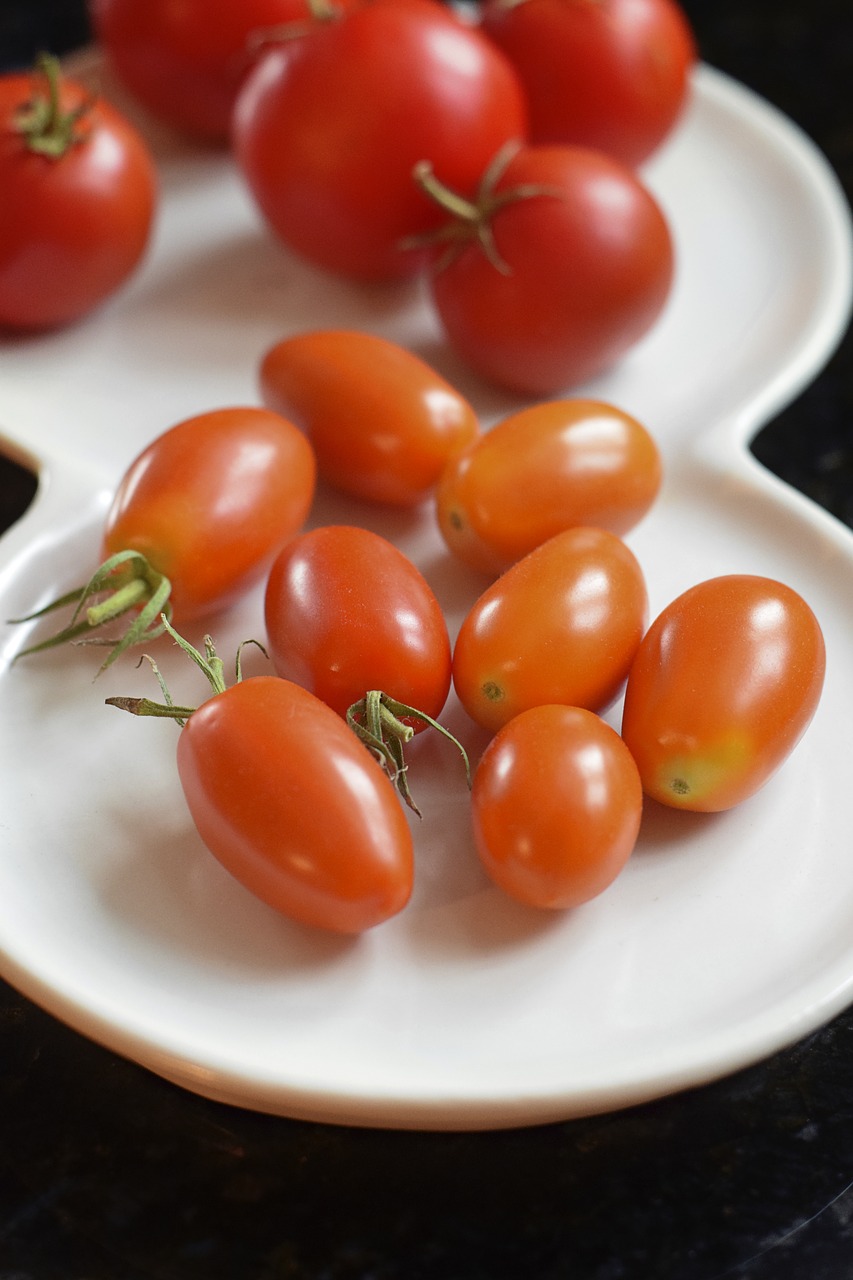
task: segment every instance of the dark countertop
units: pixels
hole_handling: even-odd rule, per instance
[[[0,1280],[570,1280],[845,1280],[853,1271],[853,1011],[772,1059],[713,1085],[612,1115],[522,1130],[476,1134],[404,1133],[358,1130],[270,1118],[206,1101],[184,1092],[70,1031],[0,983]],[[853,94],[850,77],[853,17],[849,0],[684,0],[705,59],[750,85],[789,114],[819,143],[853,197]],[[853,525],[853,350],[849,337],[819,379],[756,440],[755,450],[766,464]],[[8,0],[0,16],[0,55],[7,66],[48,44],[58,52],[85,39],[85,25],[75,4],[26,0],[16,12]],[[8,520],[28,498],[27,480],[0,467],[0,498]]]

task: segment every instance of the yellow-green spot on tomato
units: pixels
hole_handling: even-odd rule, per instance
[[[485,681],[482,686],[482,691],[484,695],[489,701],[494,702],[502,700],[505,696],[505,690],[501,685],[494,681]]]
[[[671,803],[687,802],[694,803],[713,793],[723,780],[739,773],[748,765],[752,754],[752,747],[748,735],[741,731],[733,731],[701,752],[682,751],[670,757],[658,775],[659,794],[668,796]]]

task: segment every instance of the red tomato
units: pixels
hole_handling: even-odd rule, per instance
[[[671,132],[688,98],[690,73],[696,61],[695,40],[685,13],[674,0],[487,0],[482,10],[483,29],[510,58],[524,85],[530,109],[530,137],[532,142],[579,145],[601,150],[634,167],[647,158]]]
[[[256,51],[251,48],[252,38],[283,25],[302,24],[312,19],[308,0],[183,0],[177,4],[172,0],[88,0],[94,32],[122,84],[152,115],[165,123],[198,138],[218,142],[228,141],[233,105],[241,83],[251,67]],[[346,8],[344,0],[335,0],[336,8]]]
[[[413,877],[412,837],[394,789],[381,767],[340,718],[304,688],[275,677],[257,677],[243,681],[209,699],[191,714],[180,734],[177,753],[178,772],[190,812],[203,842],[224,867],[255,895],[286,916],[312,926],[347,933],[364,931],[402,910],[410,895]]]
[[[437,599],[419,570],[398,548],[377,534],[360,527],[324,526],[300,535],[280,552],[270,572],[264,601],[268,648],[277,673],[307,687],[342,716],[370,691],[378,690],[435,718],[442,711],[451,682],[451,650],[446,623]],[[412,720],[413,729],[424,728],[424,722]]]
[[[430,278],[433,299],[449,342],[474,370],[500,385],[525,394],[550,396],[602,373],[623,357],[654,325],[669,295],[674,269],[674,250],[666,218],[651,192],[622,164],[600,153],[578,147],[521,147],[503,167],[491,171],[466,217],[454,219],[447,226],[448,249],[436,262]],[[424,169],[420,178],[442,197]]]
[[[308,332],[279,342],[264,355],[259,372],[263,401],[304,429],[313,444],[320,475],[336,488],[362,498],[405,506],[416,504],[432,493],[447,460],[480,435],[475,412],[465,398],[417,356],[387,340],[352,330]]]
[[[462,561],[486,573],[498,573],[565,528],[581,525],[602,527],[622,536],[646,514],[658,493],[662,477],[661,457],[654,439],[639,421],[610,404],[589,400],[566,400],[535,404],[503,420],[447,463],[436,493],[436,509],[440,530],[449,548]]]
[[[600,711],[618,696],[643,634],[647,615],[647,595],[643,573],[633,553],[616,535],[602,529],[578,527],[556,535],[512,566],[481,595],[463,622],[454,647],[452,677],[458,697],[471,717],[488,730],[496,730],[523,710],[546,703],[559,703]]]
[[[587,710],[561,705],[542,705],[523,712],[507,723],[489,743],[473,778],[472,804],[475,844],[486,871],[499,887],[524,904],[553,909],[576,907],[603,892],[622,870],[636,844],[642,812],[642,789],[636,765],[618,734],[598,716]]]
[[[783,763],[805,731],[818,705],[825,672],[825,647],[820,627],[808,604],[787,585],[760,576],[728,575],[701,582],[674,600],[654,621],[633,662],[626,690],[621,734],[636,759],[647,794],[675,808],[711,812],[729,809],[755,793]]]
[[[374,0],[337,21],[323,24],[307,39],[275,48],[263,55],[238,97],[234,119],[234,153],[258,206],[275,234],[291,249],[328,270],[364,280],[389,279],[412,275],[422,266],[424,251],[404,250],[400,241],[438,225],[442,215],[412,181],[413,165],[428,158],[447,183],[472,194],[484,167],[505,142],[525,136],[526,104],[517,77],[503,54],[477,30],[434,0]]]
[[[148,149],[136,130],[115,110],[75,81],[60,79],[56,62],[45,58],[42,73],[0,75],[0,326],[17,330],[40,330],[71,323],[93,310],[120,288],[138,265],[148,244],[157,200],[156,173]]]

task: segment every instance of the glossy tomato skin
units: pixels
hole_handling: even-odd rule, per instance
[[[273,345],[262,358],[259,375],[262,398],[267,405],[291,419],[304,430],[312,442],[321,476],[334,487],[357,497],[399,506],[412,506],[426,499],[435,488],[446,462],[480,435],[479,421],[470,403],[432,368],[405,348],[377,336],[350,330],[307,331]]]
[[[121,84],[158,120],[180,131],[204,141],[224,143],[229,139],[231,116],[236,95],[255,58],[251,39],[283,24],[304,23],[311,17],[307,0],[184,0],[179,5],[170,0],[90,0],[89,10],[94,32]]]
[[[71,79],[62,79],[58,96],[62,112],[82,112],[73,143],[59,156],[33,152],[19,128],[20,112],[35,95],[42,96],[46,87],[41,75],[11,74],[0,78],[0,328],[22,331],[46,330],[75,322],[102,304],[129,279],[147,250],[157,206],[158,189],[154,163],[142,137],[121,114],[103,100],[91,101],[90,91]]]
[[[440,531],[449,548],[463,563],[489,574],[499,574],[543,542],[567,528],[580,525],[603,527],[621,536],[630,531],[648,511],[661,489],[662,459],[655,440],[638,420],[612,405],[600,401],[575,399],[544,402],[527,407],[499,422],[446,464],[436,492],[436,510]]]
[[[522,712],[503,727],[487,746],[472,780],[472,813],[476,850],[490,878],[511,897],[539,909],[575,908],[604,892],[622,870],[636,844],[642,813],[642,787],[635,762],[616,731],[591,711],[562,705],[542,705]]]
[[[378,690],[436,719],[445,704],[451,681],[451,649],[446,622],[434,593],[418,569],[396,546],[372,531],[356,526],[323,526],[302,534],[281,551],[270,572],[264,600],[268,650],[277,672],[309,689],[342,716],[370,691]],[[414,729],[424,728],[424,722],[412,721]]]
[[[501,0],[487,0],[482,11],[483,28],[512,61],[524,85],[530,109],[530,138],[532,142],[577,145],[600,150],[633,167],[641,164],[662,144],[679,120],[689,96],[691,71],[697,58],[694,35],[683,9],[673,0],[523,0],[510,6]]]
[[[304,924],[343,933],[357,933],[377,925],[400,911],[409,899],[413,878],[412,836],[391,781],[374,758],[339,717],[303,688],[272,676],[250,678],[211,698],[192,714],[181,731],[177,753],[178,772],[191,815],[205,846],[238,881],[275,910]]]
[[[626,166],[593,150],[560,146],[531,146],[518,149],[495,186],[495,195],[530,185],[542,193],[506,202],[490,215],[489,223],[503,270],[490,259],[477,239],[470,239],[450,255],[437,258],[430,279],[433,300],[450,345],[479,374],[522,395],[558,396],[614,366],[654,326],[669,296],[675,268],[674,246],[666,217],[649,189]]]
[[[777,771],[804,733],[819,703],[825,672],[825,647],[820,625],[803,597],[786,585],[757,575],[726,575],[698,583],[667,606],[651,625],[631,668],[625,698],[621,733],[637,762],[647,795],[671,807],[708,812],[727,810],[751,796]]]
[[[303,526],[313,499],[316,469],[310,445],[296,426],[269,410],[251,407],[218,409],[181,421],[154,440],[129,466],[116,491],[104,525],[103,550],[105,557],[130,548],[144,555],[154,569],[170,579],[175,620],[184,621],[230,605],[265,574],[276,554]]]
[[[606,530],[580,526],[556,535],[512,566],[483,592],[463,621],[454,646],[452,676],[456,693],[469,715],[483,727],[494,732],[525,709],[545,703],[560,703],[602,712],[620,693],[646,626],[648,602],[644,575],[635,555],[620,538]]]
[[[330,272],[362,280],[390,280],[414,275],[421,268],[425,253],[400,247],[404,238],[421,234],[440,223],[441,214],[412,181],[412,168],[427,157],[448,184],[472,194],[483,170],[505,143],[526,135],[526,105],[517,76],[503,54],[473,27],[433,0],[374,0],[333,23],[326,23],[307,40],[278,47],[263,56],[239,95],[234,116],[234,152],[247,184],[272,231],[292,250]]]

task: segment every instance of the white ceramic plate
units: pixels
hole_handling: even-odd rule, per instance
[[[94,685],[91,650],[8,665],[30,631],[6,629],[0,671],[0,970],[10,982],[74,1028],[185,1087],[213,1098],[288,1116],[392,1127],[478,1128],[540,1122],[628,1105],[722,1075],[797,1039],[853,1001],[853,882],[848,809],[853,738],[853,535],[764,471],[747,451],[750,436],[818,372],[846,325],[851,279],[849,214],[828,166],[795,127],[743,88],[702,67],[688,118],[647,172],[673,223],[681,263],[676,290],[661,324],[616,372],[588,389],[637,414],[659,439],[668,477],[659,505],[629,539],[646,569],[654,612],[690,583],[719,572],[748,571],[779,576],[806,595],[822,622],[829,652],[826,692],[812,728],[778,776],[753,800],[725,816],[694,817],[649,807],[637,852],[618,881],[601,898],[572,913],[545,916],[514,905],[486,882],[470,847],[466,790],[454,751],[439,739],[419,740],[413,769],[424,817],[416,826],[417,880],[412,904],[396,919],[353,942],[314,934],[278,918],[227,877],[194,836],[173,772],[174,725],[131,720],[102,705],[113,692],[154,692],[150,673],[127,660]],[[256,363],[267,346],[293,330],[332,325],[374,330],[415,347],[462,387],[488,422],[518,404],[467,375],[446,351],[424,299],[410,286],[365,291],[324,278],[270,242],[228,161],[154,135],[163,174],[163,212],[151,257],[127,290],[94,319],[62,334],[0,346],[0,428],[43,477],[38,502],[0,544],[0,617],[11,617],[79,581],[93,565],[105,499],[123,467],[148,439],[187,413],[256,398]],[[453,632],[482,583],[449,563],[429,512],[393,516],[325,494],[314,518],[360,520],[393,537],[422,567],[444,602]],[[223,652],[260,630],[260,596],[210,625]],[[162,659],[179,698],[199,695],[195,674],[167,647]],[[477,736],[452,700],[445,718],[477,750]]]

